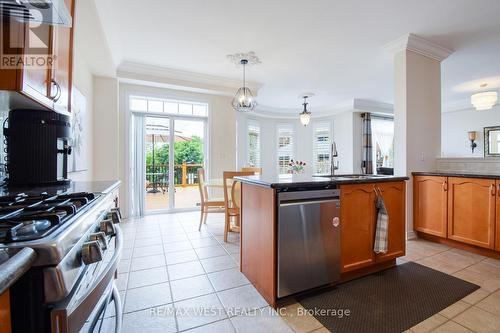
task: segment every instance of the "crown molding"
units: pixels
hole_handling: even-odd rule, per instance
[[[164,88],[205,93],[228,96],[233,96],[237,89],[241,87],[242,80],[231,79],[224,77],[186,71],[152,65],[148,65],[129,61],[121,63],[117,70],[117,76],[121,82],[149,85]],[[262,85],[255,82],[247,82],[247,86],[256,94]]]
[[[353,109],[356,111],[376,113],[385,114],[394,114],[394,108],[393,104],[382,102],[372,100],[362,99],[358,99],[354,98],[353,101]]]
[[[394,54],[404,50],[408,50],[438,61],[442,61],[448,57],[453,51],[434,43],[427,40],[412,33],[408,33],[400,37],[399,38],[384,45],[384,49],[389,52]]]

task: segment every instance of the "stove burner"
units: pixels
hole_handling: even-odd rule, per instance
[[[18,195],[0,197],[0,243],[4,243],[31,240],[41,238],[47,235],[71,218],[80,210],[94,200],[96,196],[92,193],[79,193],[56,195],[49,195],[45,193],[34,195],[27,195],[23,193]]]
[[[29,221],[24,221],[22,222],[22,226],[17,229],[14,233],[13,236],[17,238],[20,237],[32,236],[37,235],[43,232],[49,228],[51,227],[51,222],[48,220],[27,220]]]

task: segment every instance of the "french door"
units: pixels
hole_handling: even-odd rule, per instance
[[[144,190],[144,212],[154,212],[196,209],[200,202],[200,198],[198,186],[198,169],[206,167],[207,141],[206,118],[154,115],[144,115],[143,146],[143,152],[136,150],[139,154],[143,153],[144,158],[143,179],[145,179]]]

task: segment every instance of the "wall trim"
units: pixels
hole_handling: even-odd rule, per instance
[[[404,50],[408,50],[438,61],[442,61],[448,57],[453,51],[416,35],[412,33],[408,33],[384,45],[383,48],[387,51],[394,54]]]

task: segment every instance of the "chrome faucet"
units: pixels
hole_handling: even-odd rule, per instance
[[[330,169],[331,169],[330,174],[333,175],[335,174],[335,170],[339,169],[338,168],[338,163],[336,166],[333,159],[338,157],[337,147],[336,149],[336,144],[333,140],[333,142],[331,145],[331,149],[330,160],[331,164]]]

